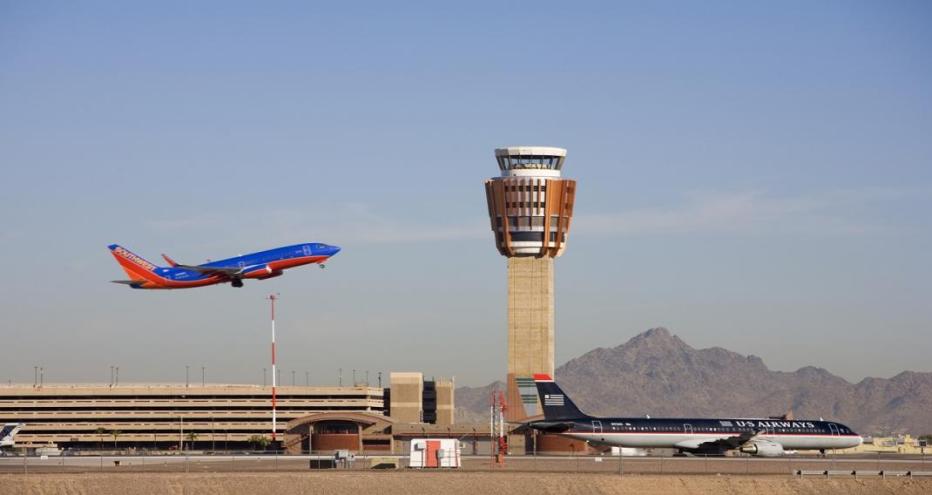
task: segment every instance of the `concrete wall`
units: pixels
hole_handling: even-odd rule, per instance
[[[524,416],[524,411],[514,378],[522,376],[531,376],[536,373],[554,374],[554,283],[553,258],[516,257],[508,259],[508,361],[507,400],[509,407],[506,412],[508,420],[521,420]]]
[[[422,420],[421,416],[423,408],[423,374],[419,372],[392,372],[390,376],[391,398],[391,417],[397,422],[418,423]]]
[[[437,425],[454,425],[454,411],[455,407],[454,398],[454,384],[452,380],[445,380],[441,379],[436,381],[437,401]]]

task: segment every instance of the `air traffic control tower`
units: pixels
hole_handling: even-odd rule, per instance
[[[534,373],[554,374],[554,283],[553,260],[564,252],[572,217],[576,185],[575,180],[560,178],[566,154],[566,149],[549,147],[520,147],[496,148],[495,155],[502,175],[485,181],[489,215],[497,249],[508,258],[508,317],[507,420],[518,420],[541,413],[533,380]]]

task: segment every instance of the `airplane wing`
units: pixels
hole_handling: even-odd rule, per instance
[[[677,447],[685,449],[706,450],[733,450],[738,449],[752,441],[761,431],[751,431],[749,432],[743,432],[738,435],[704,442],[697,440],[686,441],[677,443]]]
[[[189,265],[177,264],[173,267],[194,271],[208,275],[216,275],[229,278],[233,278],[242,273],[243,269],[235,267],[217,267],[195,266]]]
[[[110,282],[114,283],[128,285],[133,285],[145,283],[145,280],[113,280]]]

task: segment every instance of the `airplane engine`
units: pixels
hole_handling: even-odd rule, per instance
[[[283,274],[283,270],[275,270],[267,264],[264,264],[250,269],[243,274],[241,278],[245,278],[262,280],[279,276]]]
[[[279,270],[275,270],[263,276],[259,277],[257,277],[257,279],[262,280],[277,277],[283,275],[283,271]]]
[[[784,450],[781,444],[769,441],[757,441],[745,446],[740,449],[743,452],[758,456],[767,457],[776,457],[784,455]]]

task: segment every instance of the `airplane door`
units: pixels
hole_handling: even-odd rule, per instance
[[[238,267],[242,270],[245,266],[245,265],[244,261],[239,261],[238,263]]]
[[[303,249],[303,253],[305,256],[309,256],[312,254],[311,251],[310,247],[307,245],[305,245],[301,248]]]
[[[693,426],[690,424],[684,424],[684,432],[687,434],[693,434],[694,432]]]
[[[596,420],[592,420],[592,427],[593,433],[602,433],[603,431],[601,421]]]
[[[839,431],[837,425],[833,424],[834,423],[830,423],[828,424],[830,432],[832,436],[837,436],[839,435]]]

